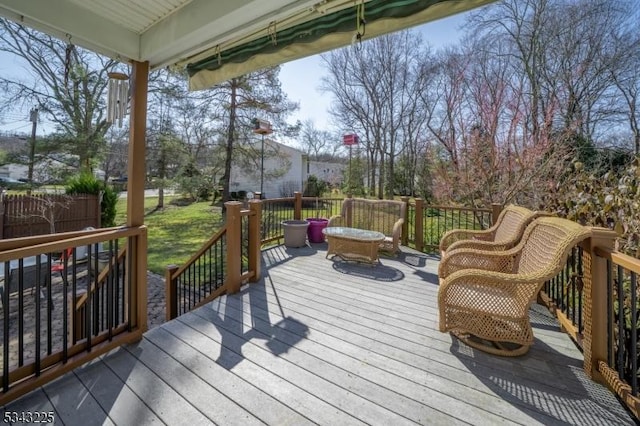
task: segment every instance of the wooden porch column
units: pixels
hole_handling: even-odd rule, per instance
[[[242,203],[235,201],[230,201],[225,203],[226,211],[226,239],[227,277],[226,286],[228,295],[238,292],[241,286],[241,258],[242,254],[241,235],[241,230],[242,222],[241,211]]]
[[[250,280],[250,282],[256,282],[260,280],[261,276],[261,216],[262,204],[260,200],[249,200],[249,208],[252,213],[249,219],[249,249],[248,256],[249,270],[254,271],[254,275]]]
[[[127,207],[127,227],[139,226],[144,224],[144,189],[146,177],[146,156],[145,149],[146,137],[147,95],[148,85],[149,63],[132,61],[131,85],[130,130],[128,157]]]
[[[177,287],[177,280],[172,278],[173,274],[179,269],[177,265],[168,265],[165,274],[165,317],[167,322],[177,317],[178,308]]]
[[[609,333],[607,329],[608,307],[609,296],[607,292],[607,260],[594,254],[595,247],[613,251],[616,233],[605,228],[593,228],[592,229],[592,237],[583,243],[583,267],[584,275],[583,279],[584,305],[584,338],[583,342],[584,362],[584,370],[590,378],[601,383],[606,383],[604,379],[598,370],[598,361],[606,361],[608,356],[608,343]]]
[[[297,220],[301,220],[302,204],[302,195],[300,192],[296,191],[295,193],[294,191],[294,219]]]
[[[128,157],[127,208],[127,227],[136,227],[144,224],[144,192],[146,173],[145,135],[146,131],[147,99],[149,63],[133,61],[132,65],[131,82],[130,131]],[[132,257],[133,265],[131,284],[135,287],[130,302],[136,311],[132,325],[139,328],[143,331],[147,330],[147,236],[146,231],[138,237],[134,237],[130,247],[134,249],[128,254]]]
[[[491,204],[492,214],[492,225],[496,225],[498,217],[502,211],[504,205],[496,203]]]
[[[408,243],[409,218],[409,204],[410,198],[407,196],[401,196],[401,200],[405,205],[404,216],[403,220],[404,220],[401,233],[401,244],[407,247]]]
[[[423,251],[424,245],[424,200],[421,198],[415,198],[415,207],[414,230],[415,234],[414,237],[416,250]]]
[[[349,193],[346,198],[343,202],[343,210],[345,213],[345,217],[341,219],[347,224],[342,226],[350,227],[352,226],[352,222],[353,202],[353,198],[351,193]]]

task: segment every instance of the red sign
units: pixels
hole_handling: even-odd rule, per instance
[[[345,134],[343,137],[343,144],[348,146],[353,145],[355,145],[359,143],[359,137],[355,134]]]

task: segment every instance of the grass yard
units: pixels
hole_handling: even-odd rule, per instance
[[[181,265],[192,255],[220,228],[222,221],[220,206],[211,206],[211,202],[202,202],[185,205],[171,204],[178,198],[165,197],[165,206],[163,210],[155,210],[158,201],[157,197],[146,197],[145,202],[145,223],[148,228],[148,269],[155,273],[164,275],[166,266],[170,264]],[[116,224],[123,225],[126,221],[126,199],[119,199],[117,206]]]

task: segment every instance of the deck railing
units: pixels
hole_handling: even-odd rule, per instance
[[[127,297],[126,291],[127,287],[127,266],[126,247],[119,249],[120,242],[116,239],[104,244],[87,248],[87,273],[91,275],[97,272],[98,276],[95,282],[90,284],[90,288],[72,292],[77,296],[73,305],[72,319],[74,323],[72,339],[74,343],[82,339],[98,336],[101,332],[113,333],[114,324],[124,324],[128,307],[126,303]],[[64,262],[61,274],[64,278],[70,269],[77,268],[74,255],[78,253],[75,248],[71,257],[71,262]],[[76,284],[72,279],[72,286]]]
[[[205,304],[224,293],[236,293],[243,283],[257,281],[260,277],[260,228],[262,201],[253,199],[249,204],[249,209],[242,209],[242,202],[225,202],[226,213],[225,225],[207,241],[189,260],[179,267],[175,265],[168,266],[166,272],[166,318],[169,320]]]
[[[115,228],[47,235],[0,241],[1,287],[0,325],[1,343],[0,355],[2,367],[0,405],[124,343],[139,340],[146,329],[146,262],[139,255],[139,250],[146,251],[146,227]],[[144,268],[143,280],[137,272]]]
[[[296,197],[267,199],[262,201],[262,211],[261,242],[265,244],[282,239],[284,234],[283,227],[281,223],[285,220],[289,220],[300,219],[301,201],[301,196]]]
[[[302,220],[308,218],[324,218],[328,219],[335,215],[341,214],[343,199],[337,198],[302,197],[301,193],[295,192],[294,197],[267,199],[263,201],[262,229],[261,244],[266,244],[282,240],[284,236],[284,229],[282,225],[282,221],[287,220]]]
[[[640,305],[638,301],[637,276],[640,272],[640,260],[615,251],[613,247],[617,236],[615,232],[602,228],[592,228],[592,237],[574,249],[564,270],[555,278],[546,283],[538,299],[555,313],[563,330],[569,334],[584,352],[584,369],[589,377],[606,385],[623,400],[638,419],[640,413],[640,403],[638,375],[639,360],[638,335]]]
[[[454,229],[485,229],[494,224],[501,210],[501,205],[492,205],[492,208],[475,208],[432,205],[425,204],[423,199],[417,198],[412,202],[408,197],[402,197],[407,205],[406,211],[405,228],[403,232],[403,244],[412,246],[421,251],[430,251],[437,250],[440,240],[445,232]]]
[[[404,245],[410,245],[421,251],[426,250],[436,250],[441,237],[446,231],[459,228],[468,229],[485,229],[493,224],[501,211],[501,205],[493,205],[492,208],[478,209],[463,207],[428,205],[419,197],[412,201],[407,197],[402,197],[407,206],[402,239]],[[300,193],[296,192],[293,197],[268,199],[263,201],[262,232],[261,238],[262,244],[266,244],[283,239],[284,235],[282,220],[301,220],[305,218],[329,218],[342,213],[343,198],[331,198],[302,197]]]
[[[593,248],[594,262],[599,262],[601,269],[601,280],[595,291],[592,310],[600,315],[592,320],[599,325],[601,338],[597,346],[597,353],[591,357],[589,366],[593,369],[594,377],[603,381],[622,399],[636,416],[640,415],[639,374],[640,354],[638,337],[640,324],[638,315],[640,311],[638,292],[638,274],[640,274],[640,260],[613,250],[610,245],[600,245]],[[588,359],[585,354],[585,364]]]

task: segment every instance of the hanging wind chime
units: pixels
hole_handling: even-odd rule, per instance
[[[128,80],[129,78],[126,74],[117,72],[112,72],[108,73],[109,79],[107,105],[107,122],[112,123],[116,122],[121,129],[123,123],[123,119],[126,114],[128,105],[129,89]]]

